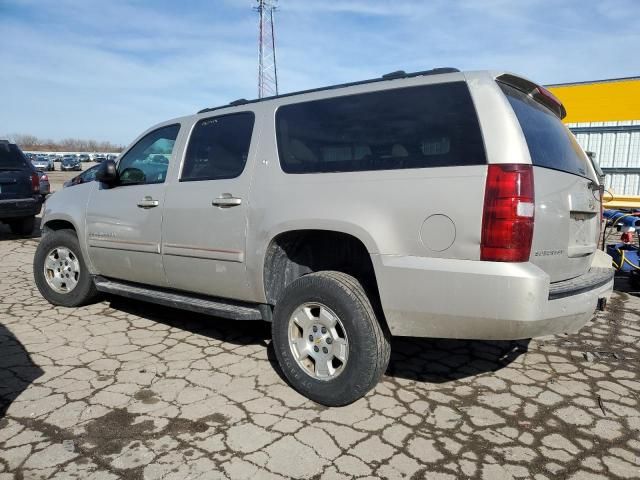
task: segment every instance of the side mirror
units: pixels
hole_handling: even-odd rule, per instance
[[[95,177],[96,180],[105,183],[109,185],[113,185],[117,181],[118,177],[117,169],[115,161],[110,160],[106,160],[108,161],[103,161],[97,169]]]

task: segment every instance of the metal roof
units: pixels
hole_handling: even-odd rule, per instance
[[[629,77],[622,77],[609,79],[605,79],[584,81],[572,82],[562,83],[548,84],[544,86],[548,87],[561,87],[577,85],[584,85],[604,83],[618,82],[627,81],[640,81],[640,76],[633,76]]]

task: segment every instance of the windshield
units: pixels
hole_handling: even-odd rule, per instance
[[[588,158],[577,142],[574,136],[551,111],[525,93],[503,83],[499,83],[500,87],[505,94],[515,113],[521,127],[527,143],[533,165],[562,171],[589,178]]]

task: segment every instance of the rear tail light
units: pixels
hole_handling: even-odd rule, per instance
[[[39,193],[40,189],[40,179],[38,174],[36,173],[32,173],[31,175],[31,179],[32,189],[34,193]]]
[[[520,164],[493,164],[488,166],[485,194],[481,238],[481,260],[507,262],[523,262],[529,259],[533,234],[535,205],[534,200],[534,183],[532,166]]]

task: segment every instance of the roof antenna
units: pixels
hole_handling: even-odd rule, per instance
[[[276,9],[277,0],[256,0],[259,6],[253,8],[259,13],[259,60],[258,83],[258,97],[261,98],[278,95],[278,88],[274,26],[274,13]]]

